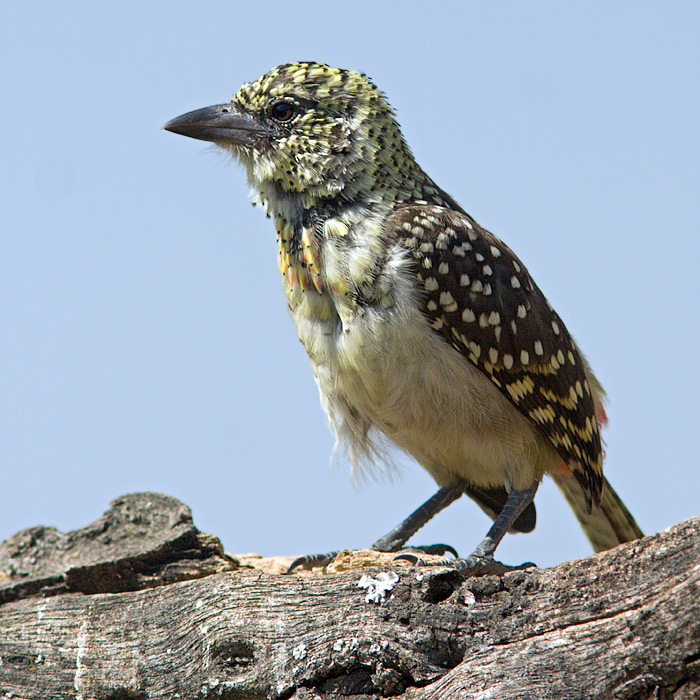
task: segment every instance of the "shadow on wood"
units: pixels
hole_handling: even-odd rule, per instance
[[[0,545],[0,698],[110,700],[222,698],[373,698],[556,699],[662,698],[678,700],[700,699],[700,517],[663,532],[588,558],[543,570],[537,568],[469,579],[448,568],[419,570],[374,553],[352,553],[335,572],[288,576],[277,574],[291,558],[268,560],[227,556],[216,538],[197,532],[188,508],[169,496],[147,493],[118,498],[102,518],[83,529],[65,534],[43,526],[22,531]],[[371,603],[372,582],[393,571],[376,590]]]

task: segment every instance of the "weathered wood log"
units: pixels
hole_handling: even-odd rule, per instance
[[[137,494],[118,499],[101,519],[81,530],[63,535],[50,527],[24,530],[0,545],[0,698],[110,700],[217,698],[370,698],[587,699],[700,698],[700,517],[605,553],[545,570],[534,568],[478,578],[465,578],[450,568],[416,569],[375,553],[355,553],[339,558],[331,572],[286,576],[277,573],[288,561],[227,557],[217,539],[197,532],[188,509],[175,499],[155,494]]]

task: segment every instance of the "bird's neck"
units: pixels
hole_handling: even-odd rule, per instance
[[[372,221],[378,225],[396,207],[396,200],[382,192],[353,190],[352,194],[343,191],[332,197],[312,198],[306,193],[292,193],[273,191],[268,187],[261,195],[260,199],[269,217],[274,219],[279,250],[278,255],[278,265],[289,286],[314,287],[321,292],[320,272],[323,262],[321,250],[324,239],[338,235],[345,236]]]
[[[300,242],[302,230],[315,224],[313,234],[322,229],[323,222],[329,219],[340,219],[349,226],[366,218],[381,219],[402,204],[419,201],[448,205],[453,202],[432,180],[408,154],[399,169],[396,163],[371,162],[362,169],[347,175],[331,195],[319,195],[312,189],[302,192],[286,190],[275,180],[253,184],[255,201],[265,207],[268,216],[275,221],[277,230],[293,245]]]
[[[324,264],[321,251],[325,239],[339,235],[346,236],[346,244],[363,245],[373,249],[373,256],[380,254],[383,222],[392,211],[403,204],[421,201],[458,208],[455,202],[438,187],[416,162],[407,147],[391,149],[382,149],[360,167],[347,172],[333,194],[320,196],[312,189],[300,192],[285,190],[280,183],[271,180],[257,185],[257,199],[265,208],[269,217],[275,221],[279,251],[278,261],[280,270],[292,285],[298,280],[302,286],[314,286],[320,291],[320,271]]]

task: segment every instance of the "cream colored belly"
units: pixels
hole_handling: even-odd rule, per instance
[[[382,309],[379,313],[370,309],[342,324],[338,319],[323,323],[293,313],[299,335],[309,354],[323,404],[339,442],[347,444],[354,470],[381,453],[372,434],[375,428],[418,460],[442,486],[461,478],[480,486],[506,485],[517,489],[528,488],[561,461],[553,448],[481,372],[431,330],[420,312]]]

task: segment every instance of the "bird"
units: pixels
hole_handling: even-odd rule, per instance
[[[466,493],[493,519],[493,524],[469,557],[447,560],[463,571],[487,570],[494,561],[494,551],[507,532],[532,532],[536,521],[534,498],[542,478],[550,474],[566,498],[596,552],[644,536],[635,520],[603,474],[602,426],[606,421],[605,392],[567,328],[514,251],[475,220],[420,167],[406,141],[387,98],[366,74],[315,61],[283,63],[241,87],[229,102],[188,112],[166,123],[163,129],[220,146],[244,166],[254,199],[275,223],[279,266],[288,309],[308,357],[336,444],[346,449],[355,475],[382,462],[391,443],[411,455],[436,481],[439,491],[372,547],[379,551],[401,553],[410,537],[435,514]],[[334,554],[301,556],[289,569],[329,561]],[[452,548],[440,544],[430,553],[445,553]]]

